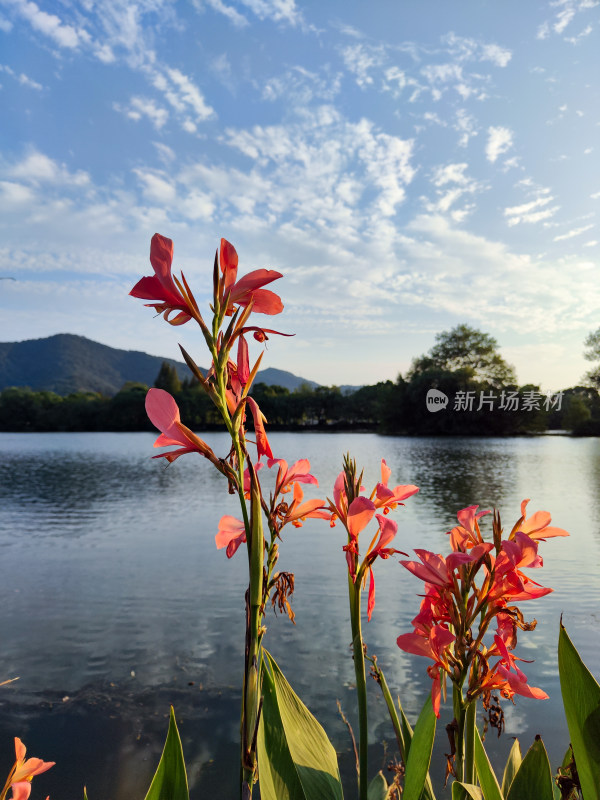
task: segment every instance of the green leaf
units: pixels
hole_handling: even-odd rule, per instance
[[[387,800],[389,795],[387,782],[382,772],[380,771],[369,784],[367,796],[367,800]]]
[[[436,726],[436,718],[432,705],[430,696],[428,696],[417,721],[407,757],[406,763],[404,787],[404,798],[420,798],[425,786],[430,763]]]
[[[83,792],[83,800],[88,800],[86,789],[86,787],[84,787]]]
[[[585,665],[567,634],[566,630],[561,624],[560,628],[558,650],[558,662],[562,697],[572,746],[583,795],[586,800],[600,800],[600,686]]]
[[[322,727],[294,692],[271,655],[263,648],[263,703],[257,743],[261,800],[342,800],[343,795],[336,754]]]
[[[482,790],[479,787],[472,784],[463,783],[455,780],[452,785],[452,800],[460,800],[464,797],[460,790],[463,789],[472,800],[485,800]]]
[[[476,729],[474,759],[477,776],[482,788],[485,800],[503,800],[503,795],[484,748],[478,729]],[[532,800],[533,794],[528,800]]]
[[[176,723],[174,710],[171,705],[169,727],[167,736],[159,764],[147,794],[144,800],[189,800],[189,793],[185,766],[180,738]]]
[[[540,737],[532,745],[527,752],[512,782],[508,795],[507,800],[549,800],[553,800],[552,780],[552,773],[547,753]]]
[[[521,751],[518,739],[515,739],[510,751],[504,770],[501,789],[502,795],[506,798],[515,775],[521,765],[522,759]]]
[[[404,760],[407,761],[414,733],[412,728],[406,716],[398,695],[397,700],[400,716],[400,721],[402,730],[402,734],[405,745],[405,753]],[[429,774],[427,774],[425,786],[421,795],[421,800],[436,800],[433,790]],[[425,703],[431,704],[431,700],[429,696]]]

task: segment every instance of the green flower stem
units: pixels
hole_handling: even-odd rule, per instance
[[[358,777],[359,795],[359,800],[367,800],[368,786],[368,732],[367,697],[364,647],[362,638],[360,613],[361,607],[361,581],[358,575],[355,581],[348,575],[353,654],[355,671],[359,724],[359,773]]]
[[[406,764],[406,746],[402,729],[395,705],[392,697],[384,674],[380,667],[378,666],[376,656],[370,657],[366,656],[372,664],[375,677],[381,688],[382,692],[390,717],[395,733],[402,761]]]
[[[457,725],[457,729],[455,741],[456,749],[455,762],[456,778],[463,783],[465,779],[464,772],[464,739],[466,710],[463,700],[461,687],[453,683],[453,705],[454,715]]]
[[[464,764],[464,781],[467,783],[475,784],[475,770],[474,757],[477,701],[474,700],[466,704],[465,725],[465,741]]]
[[[475,784],[475,762],[474,757],[476,722],[476,712],[477,704],[475,700],[469,702],[464,700],[461,686],[453,685],[453,709],[458,728],[456,735],[456,756],[455,760],[456,780],[470,784]],[[462,788],[459,792],[460,800],[466,799],[466,793]]]
[[[253,747],[261,699],[260,680],[260,665],[261,611],[263,596],[263,573],[264,543],[260,494],[253,490],[251,501],[251,516],[249,517],[244,494],[244,476],[245,452],[239,431],[232,421],[226,401],[225,367],[227,354],[219,353],[213,343],[212,353],[218,397],[220,401],[219,409],[231,438],[237,461],[237,489],[246,533],[249,564],[249,579],[246,644],[241,716],[241,752],[240,797],[251,798],[256,768],[256,755]],[[213,342],[217,341],[221,321],[216,314],[213,323]]]

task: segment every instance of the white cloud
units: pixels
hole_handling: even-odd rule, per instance
[[[39,91],[43,89],[43,86],[23,73],[18,74],[9,66],[0,64],[0,72],[3,72],[9,75],[20,83],[20,84]]]
[[[488,60],[492,62],[497,66],[502,67],[506,67],[512,57],[512,53],[511,51],[496,44],[487,44],[482,46],[481,60]]]
[[[498,157],[508,151],[513,146],[513,132],[508,128],[500,126],[495,127],[493,126],[488,128],[488,140],[486,146],[486,156],[488,160],[493,163],[498,159]]]
[[[468,167],[468,163],[452,163],[442,167],[436,167],[433,171],[432,183],[437,187],[442,186],[450,182],[458,183],[463,185],[468,183],[469,179],[464,175],[465,171]]]
[[[113,108],[117,111],[124,114],[131,120],[138,121],[144,117],[148,118],[156,130],[160,130],[164,126],[168,119],[169,113],[166,109],[156,104],[154,100],[139,96],[131,97],[128,107],[117,103],[113,103]]]
[[[431,84],[440,83],[446,83],[454,81],[462,81],[463,77],[461,65],[453,63],[445,63],[443,64],[433,64],[425,66],[421,69],[421,73]]]
[[[376,47],[360,43],[353,45],[349,45],[342,49],[342,56],[347,69],[353,74],[358,85],[362,87],[372,84],[374,80],[370,72],[375,68],[382,67],[385,62],[385,52],[383,47],[379,46]]]
[[[102,45],[97,45],[94,51],[95,55],[102,63],[107,64],[113,63],[116,61],[116,57],[111,47],[107,43]]]
[[[0,203],[5,212],[9,212],[15,210],[15,206],[30,202],[34,196],[32,190],[28,187],[18,183],[6,181],[0,181]]]
[[[476,128],[476,119],[464,109],[458,109],[456,116],[456,120],[453,126],[454,130],[460,133],[458,144],[462,147],[466,147],[472,137],[477,136],[478,132]]]
[[[166,72],[173,83],[177,88],[181,102],[186,105],[194,111],[198,120],[205,120],[215,115],[214,110],[206,103],[202,94],[189,77],[185,75],[180,71],[176,69],[167,68]]]
[[[165,144],[161,142],[152,142],[157,151],[159,158],[166,164],[170,163],[175,160],[176,156],[172,148]]]
[[[63,163],[63,166],[39,151],[32,150],[23,160],[5,170],[7,176],[35,184],[47,183],[52,184],[83,187],[88,185],[90,181],[88,173],[81,170],[71,174]]]
[[[48,13],[40,9],[37,4],[28,0],[12,0],[11,4],[21,16],[27,19],[34,29],[50,38],[60,47],[70,49],[76,49],[84,42],[88,41],[89,35],[81,29],[77,29],[70,25],[63,22],[57,15]]]
[[[575,8],[567,8],[557,14],[556,20],[553,26],[554,31],[558,34],[562,33],[570,23],[575,15]]]
[[[554,237],[553,241],[557,242],[570,239],[580,235],[585,232],[595,227],[593,223],[588,225],[573,229],[564,234],[558,235]]]
[[[11,22],[7,19],[0,15],[0,30],[6,33],[9,33],[12,29],[13,26]]]
[[[206,3],[215,11],[224,15],[238,28],[243,28],[249,24],[247,19],[241,13],[231,6],[226,5],[222,0],[205,0]]]
[[[523,223],[528,224],[532,224],[549,219],[559,210],[560,206],[547,207],[555,198],[549,194],[547,190],[539,190],[535,193],[538,194],[535,200],[516,206],[510,207],[504,209],[504,214],[510,227]]]
[[[163,174],[158,171],[153,171],[136,168],[133,171],[143,184],[143,190],[145,197],[151,201],[159,203],[170,203],[176,198],[176,188],[172,182]]]
[[[296,103],[307,105],[316,98],[330,102],[339,94],[341,87],[341,73],[330,74],[327,69],[322,75],[300,66],[294,66],[281,75],[270,79],[265,82],[262,91],[262,99],[269,101],[274,101],[284,98],[291,99]]]
[[[301,13],[296,6],[295,0],[241,0],[244,6],[250,9],[260,20],[268,19],[275,22],[285,22],[292,26],[303,24],[303,19]]]

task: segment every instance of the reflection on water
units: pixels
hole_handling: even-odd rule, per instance
[[[160,752],[170,701],[176,705],[194,794],[218,799],[234,797],[246,571],[242,552],[230,561],[213,544],[221,514],[238,514],[237,500],[227,494],[224,479],[202,458],[189,455],[168,468],[152,458],[153,434],[0,434],[0,549],[4,579],[0,586],[3,678],[18,675],[21,680],[1,690],[0,743],[9,767],[12,736],[21,735],[33,753],[58,762],[45,779],[41,792],[78,797],[85,782],[91,798],[119,800],[143,795]],[[550,437],[484,440],[383,437],[367,434],[272,434],[270,438],[275,454],[289,461],[309,457],[322,488],[305,487],[308,498],[330,493],[344,453],[350,450],[364,466],[367,487],[378,479],[380,458],[385,456],[395,483],[416,483],[422,490],[394,516],[400,523],[397,548],[444,551],[457,509],[477,502],[482,508],[498,504],[506,528],[513,526],[523,497],[532,497],[530,510],[549,509],[555,524],[571,531],[571,539],[549,541],[540,547],[546,565],[539,581],[555,588],[554,594],[523,606],[527,618],[538,618],[538,629],[520,639],[519,655],[536,660],[526,670],[532,685],[542,686],[552,697],[547,703],[522,700],[507,709],[507,737],[489,744],[495,759],[505,756],[516,733],[528,744],[536,733],[543,731],[554,763],[561,757],[568,739],[559,701],[556,645],[560,613],[588,665],[597,673],[600,571],[600,441]],[[352,759],[346,729],[337,714],[335,699],[339,697],[350,720],[354,716],[353,667],[350,659],[343,532],[320,521],[310,521],[301,529],[285,530],[279,567],[296,573],[296,625],[268,614],[266,642],[288,677],[326,727],[341,756],[342,771],[351,786]],[[429,689],[424,661],[399,651],[394,642],[417,612],[421,584],[391,560],[376,564],[377,608],[364,633],[370,652],[376,652],[393,691],[399,691],[409,715],[415,717]],[[374,773],[383,761],[382,739],[393,739],[375,684],[371,688]],[[219,454],[227,451],[227,439],[220,433],[205,437]],[[440,778],[445,744],[440,734],[435,751]]]

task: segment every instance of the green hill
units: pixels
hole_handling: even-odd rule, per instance
[[[9,387],[28,387],[35,391],[48,390],[64,396],[77,391],[91,391],[110,396],[115,395],[127,381],[137,382],[152,386],[164,361],[175,367],[181,379],[187,378],[190,374],[186,365],[182,362],[150,355],[142,352],[116,349],[74,334],[58,334],[50,337],[16,342],[0,343],[0,391]],[[319,384],[305,380],[285,371],[269,368],[258,373],[256,381],[270,385],[277,384],[283,386],[291,391],[304,383],[314,387]]]

